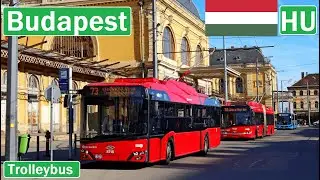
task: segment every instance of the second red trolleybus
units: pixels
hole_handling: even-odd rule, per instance
[[[247,102],[229,102],[224,106],[222,108],[222,116],[223,120],[222,129],[222,139],[228,139],[230,138],[235,139],[254,139],[259,137],[263,137],[267,135],[272,135],[274,132],[274,113],[272,109],[260,103],[252,101]]]
[[[221,110],[219,100],[197,92],[194,88],[184,83],[173,80],[162,81],[152,78],[138,79],[140,78],[120,78],[111,83],[93,83],[88,85],[81,91],[82,101],[81,135],[80,158],[83,161],[106,161],[129,162],[154,163],[159,161],[167,164],[176,157],[182,156],[193,153],[199,152],[205,155],[210,148],[217,147],[220,143],[221,134],[220,130]]]

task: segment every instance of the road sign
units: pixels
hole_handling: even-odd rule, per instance
[[[45,93],[45,97],[48,101],[52,101],[52,103],[59,103],[59,100],[61,96],[61,93],[59,87],[55,85],[50,85],[47,89],[46,87]]]
[[[59,86],[62,94],[68,94],[69,86],[69,68],[61,68],[59,71]]]

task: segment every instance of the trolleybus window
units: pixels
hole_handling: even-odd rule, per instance
[[[267,120],[267,124],[270,125],[274,125],[274,115],[272,114],[267,114],[266,116]]]
[[[87,114],[86,122],[87,126],[82,134],[86,138],[90,138],[104,136],[111,136],[136,135],[143,135],[147,133],[147,102],[141,98],[115,97],[90,97],[90,99],[86,99],[85,103]]]
[[[201,130],[208,127],[220,127],[220,123],[221,117],[220,108],[218,107],[201,106],[195,105],[187,105],[178,103],[174,103],[157,101],[151,101],[150,106],[151,110],[150,111],[150,115],[151,135],[163,134],[169,131],[182,132],[197,130]]]

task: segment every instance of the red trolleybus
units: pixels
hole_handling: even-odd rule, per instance
[[[265,134],[269,136],[274,134],[275,130],[275,126],[274,115],[275,117],[274,110],[272,108],[268,107],[266,107],[266,111],[267,127],[267,134]]]
[[[223,121],[222,130],[222,138],[225,139],[233,138],[238,139],[253,139],[265,136],[267,131],[266,126],[266,110],[264,105],[253,101],[248,102],[231,102],[226,103],[226,105],[222,107],[222,115]]]
[[[137,78],[124,78],[122,79],[117,79],[112,83],[93,83],[88,85],[81,91],[83,112],[81,120],[81,144],[80,149],[81,161],[106,161],[129,162],[154,163],[159,161],[167,164],[176,157],[198,152],[206,155],[209,149],[216,147],[220,144],[220,131],[221,107],[218,100],[199,93],[192,87],[184,83],[173,80],[163,81],[152,78],[139,79]]]

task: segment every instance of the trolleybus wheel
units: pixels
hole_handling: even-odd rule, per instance
[[[166,149],[166,160],[161,163],[161,164],[168,165],[173,158],[173,149],[171,141],[168,141]]]
[[[206,134],[204,141],[204,148],[202,152],[202,155],[205,156],[208,154],[209,148],[209,140],[207,135]]]

